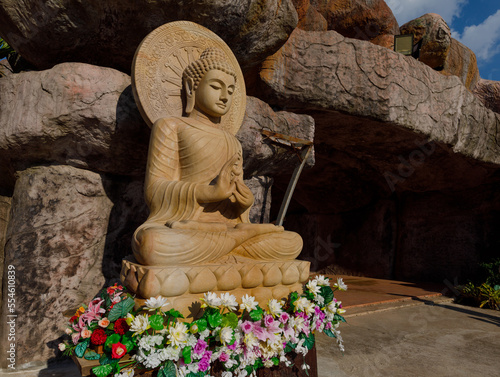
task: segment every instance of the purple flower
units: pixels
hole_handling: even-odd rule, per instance
[[[198,367],[199,371],[204,372],[208,370],[210,366],[210,362],[204,358],[202,358],[198,363]]]
[[[332,327],[332,323],[331,322],[327,322],[325,326],[325,329],[331,329]]]
[[[284,324],[288,322],[289,318],[290,318],[288,313],[284,312],[282,313],[281,314],[279,318],[280,322]]]
[[[321,311],[321,308],[319,306],[315,306],[315,313],[316,315],[320,315]]]
[[[219,359],[221,362],[225,362],[229,360],[229,356],[224,352],[222,352],[219,357]]]
[[[229,349],[233,351],[235,350],[237,346],[237,342],[235,341],[234,343],[226,347]]]
[[[199,339],[195,346],[194,345],[193,351],[195,354],[200,355],[205,351],[207,347],[207,343],[204,340],[200,339]]]
[[[212,355],[212,351],[206,351],[203,355],[201,360],[207,360],[209,363]]]
[[[254,324],[251,322],[247,320],[242,323],[241,326],[242,331],[246,334],[251,333],[254,328]]]

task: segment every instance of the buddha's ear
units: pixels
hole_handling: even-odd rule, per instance
[[[186,95],[186,103],[185,114],[189,114],[193,111],[195,103],[194,81],[191,77],[187,77],[184,81],[184,87]]]

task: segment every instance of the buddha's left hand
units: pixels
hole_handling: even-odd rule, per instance
[[[235,181],[236,186],[233,194],[237,202],[243,210],[245,210],[251,207],[254,201],[254,197],[252,193],[248,187],[244,183],[240,175]]]

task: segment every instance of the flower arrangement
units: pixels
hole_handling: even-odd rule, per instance
[[[340,349],[344,350],[342,338],[338,329],[341,322],[345,322],[341,302],[334,299],[334,291],[348,289],[340,277],[331,287],[329,278],[318,276],[306,283],[303,294],[292,292],[286,300],[270,299],[265,311],[253,296],[245,295],[238,304],[235,296],[228,293],[216,294],[208,291],[201,299],[203,315],[190,323],[182,321],[183,316],[175,309],[165,310],[168,301],[161,296],[147,300],[144,306],[134,311],[134,299],[122,286],[116,285],[105,289],[86,306],[81,306],[70,320],[66,332],[70,338],[58,346],[67,355],[74,355],[90,360],[99,360],[100,365],[91,369],[96,376],[104,377],[112,374],[116,377],[134,376],[134,371],[144,371],[157,370],[157,377],[173,377],[177,376],[194,377],[208,376],[213,365],[218,364],[224,377],[246,377],[259,368],[276,366],[281,362],[287,366],[292,364],[287,355],[291,353],[306,355],[314,344],[314,333],[318,331],[336,339]],[[96,353],[96,347],[102,347],[103,354]],[[307,371],[308,367],[305,363],[301,367]]]

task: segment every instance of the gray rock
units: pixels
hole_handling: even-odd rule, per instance
[[[143,182],[111,179],[92,172],[68,166],[39,166],[20,172],[12,200],[12,216],[8,225],[5,250],[5,265],[14,265],[16,273],[16,311],[18,315],[16,331],[16,363],[18,367],[29,362],[43,361],[56,356],[58,339],[64,331],[67,320],[63,313],[77,308],[79,304],[89,301],[103,285],[118,275],[121,259],[129,253],[131,234],[146,217],[146,209],[141,196]],[[5,322],[1,324],[5,338],[7,328]],[[2,309],[6,311],[6,300]],[[5,285],[3,295],[7,293]]]
[[[0,196],[0,276],[3,276],[3,273],[5,265],[4,254],[5,238],[10,215],[11,202],[11,198],[4,196]],[[3,302],[3,297],[2,293],[3,293],[2,287],[3,279],[0,282],[0,302]]]
[[[129,76],[112,69],[76,63],[65,63],[45,71],[16,74],[0,79],[0,110],[0,160],[6,161],[0,168],[0,177],[8,177],[2,182],[13,181],[12,177],[15,171],[24,169],[35,164],[46,163],[54,163],[65,164],[98,172],[137,176],[143,174],[144,169],[150,130],[143,121],[137,109],[132,95]]]
[[[485,106],[496,113],[500,113],[500,82],[490,80],[480,79],[474,89],[473,92],[481,101]]]
[[[269,223],[270,219],[271,197],[271,190],[273,179],[269,177],[263,176],[255,176],[250,179],[244,181],[249,188],[252,192],[254,196],[254,203],[250,211],[250,215],[249,215],[251,223]]]
[[[207,27],[223,38],[233,50],[244,68],[254,65],[276,51],[286,40],[297,23],[297,14],[290,0],[278,1],[243,0],[233,1],[191,0],[183,1],[173,0],[145,1],[127,0],[123,1],[109,0],[94,3],[71,0],[61,0],[46,2],[31,0],[20,3],[9,0],[1,0],[0,5],[0,33],[10,45],[26,59],[40,69],[46,69],[63,62],[81,62],[116,68],[124,72],[129,72],[136,48],[145,36],[160,25],[177,20],[185,20],[192,21]]]

